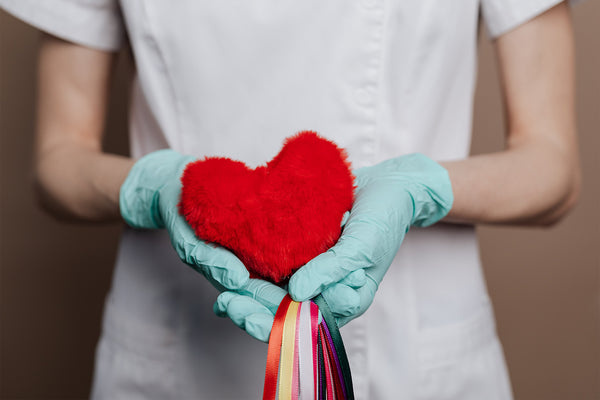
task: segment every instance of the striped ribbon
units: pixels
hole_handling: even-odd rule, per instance
[[[269,341],[263,396],[263,400],[275,400],[277,394],[280,400],[306,400],[310,399],[329,400],[354,400],[352,382],[349,365],[337,324],[324,299],[320,295],[313,300],[300,303],[292,301],[288,294],[281,303],[276,313]],[[323,317],[322,322],[318,323],[320,310]]]

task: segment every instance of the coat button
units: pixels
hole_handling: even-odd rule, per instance
[[[362,0],[362,4],[364,8],[372,8],[377,5],[377,0]]]
[[[366,90],[364,89],[357,89],[354,94],[355,101],[359,104],[364,105],[365,105],[371,102],[372,95]]]

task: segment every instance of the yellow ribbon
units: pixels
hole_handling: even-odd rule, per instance
[[[300,303],[292,301],[289,306],[288,310],[286,314],[282,340],[281,357],[279,376],[279,400],[288,400],[292,399],[292,391],[293,369],[295,346],[296,324]]]

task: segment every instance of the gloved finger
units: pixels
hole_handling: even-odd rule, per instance
[[[324,289],[332,284],[340,281],[355,271],[371,265],[370,261],[363,253],[360,246],[354,238],[342,235],[337,244],[327,251],[319,255],[310,261],[293,274],[289,282],[289,291],[292,298],[296,301],[305,301],[321,293]]]
[[[349,322],[358,317],[362,315],[369,307],[372,303],[374,299],[378,284],[372,279],[368,278],[366,284],[362,287],[355,290],[355,294],[359,297],[359,305],[357,311],[351,315],[337,317],[336,320],[340,328],[345,325]],[[330,301],[326,299],[328,302]]]
[[[282,300],[287,295],[287,291],[272,283],[261,279],[249,279],[249,281],[242,287],[236,291],[238,293],[254,299],[264,306],[274,315]]]
[[[214,312],[219,316],[228,316],[239,328],[243,329],[252,336],[261,341],[268,341],[268,339],[273,322],[273,314],[264,306],[257,301],[249,297],[232,292],[223,292],[217,299],[213,307]]]
[[[246,320],[246,332],[255,338],[266,343],[269,339],[274,320],[273,316],[265,314],[253,314],[248,316]]]
[[[233,292],[225,291],[220,294],[215,302],[213,306],[213,311],[217,316],[222,317],[227,317],[227,308],[231,300],[237,296],[237,294]]]
[[[208,243],[198,240],[190,256],[192,265],[197,267],[204,274],[209,276],[229,290],[235,290],[244,286],[249,280],[249,272],[241,261],[230,251],[223,247]]]
[[[359,269],[352,272],[338,283],[348,286],[352,288],[357,288],[361,287],[365,285],[367,281],[366,274],[364,269]]]
[[[326,301],[332,313],[335,317],[346,316],[350,316],[355,314],[359,311],[361,298],[357,290],[345,285],[339,283],[331,286],[322,292],[322,296]]]
[[[245,321],[248,316],[254,314],[261,314],[272,315],[269,310],[257,301],[242,295],[236,295],[228,299],[225,312],[232,321],[241,328],[245,330]]]
[[[166,213],[165,224],[170,236],[171,242],[179,256],[184,262],[204,275],[211,278],[229,290],[234,290],[239,288],[246,284],[249,278],[249,273],[243,264],[233,253],[226,249],[215,244],[205,242],[197,238],[195,234],[184,218],[176,214],[176,211],[170,210]]]
[[[330,307],[332,314],[337,317],[342,316],[349,316],[357,312],[360,306],[360,297],[356,290],[367,283],[367,278],[364,269],[360,269],[351,273],[341,281],[332,285],[324,290],[322,294]]]

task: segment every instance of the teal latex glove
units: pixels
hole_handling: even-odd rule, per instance
[[[372,302],[378,287],[394,258],[406,234],[411,226],[428,226],[438,221],[448,213],[453,203],[452,189],[447,171],[437,163],[421,154],[413,154],[388,160],[376,165],[355,170],[356,181],[355,200],[347,222],[339,240],[332,248],[318,256],[297,271],[291,278],[289,284],[289,293],[294,300],[299,301],[310,299],[334,286],[351,274],[364,269],[367,279],[366,285],[351,291],[343,290],[330,295],[328,301],[337,304],[359,304],[351,315],[339,316],[338,322],[341,326],[365,312]]]
[[[168,232],[171,242],[181,260],[205,276],[218,288],[237,289],[248,283],[249,273],[241,261],[232,253],[226,249],[203,241],[197,238],[191,228],[180,214],[178,210],[181,188],[181,174],[189,162],[195,161],[194,157],[182,155],[172,150],[159,150],[143,157],[134,164],[120,190],[120,210],[123,218],[131,227],[153,229],[165,228]]]
[[[250,279],[247,285],[235,291],[226,291],[220,294],[213,308],[215,314],[221,317],[228,317],[239,327],[255,338],[267,343],[278,306],[288,292],[284,289],[272,283],[259,279]],[[327,302],[334,316],[339,316],[338,323],[340,318],[346,318],[358,312],[360,304],[358,296],[354,292],[368,283],[364,271],[360,269],[351,274],[340,282],[332,285],[323,292],[323,296]]]
[[[397,252],[410,226],[428,226],[443,218],[452,207],[453,197],[450,181],[446,170],[434,161],[421,154],[413,154],[385,161],[372,167],[366,167],[355,171],[356,181],[355,201],[337,244],[302,267],[290,278],[289,293],[297,302],[312,298],[321,293],[327,302],[340,327],[365,312],[372,302],[378,287]],[[220,316],[228,316],[237,325],[259,340],[268,341],[276,310],[287,291],[271,283],[260,280],[251,280],[250,284],[240,290],[224,292],[218,298],[214,306],[215,313]]]

